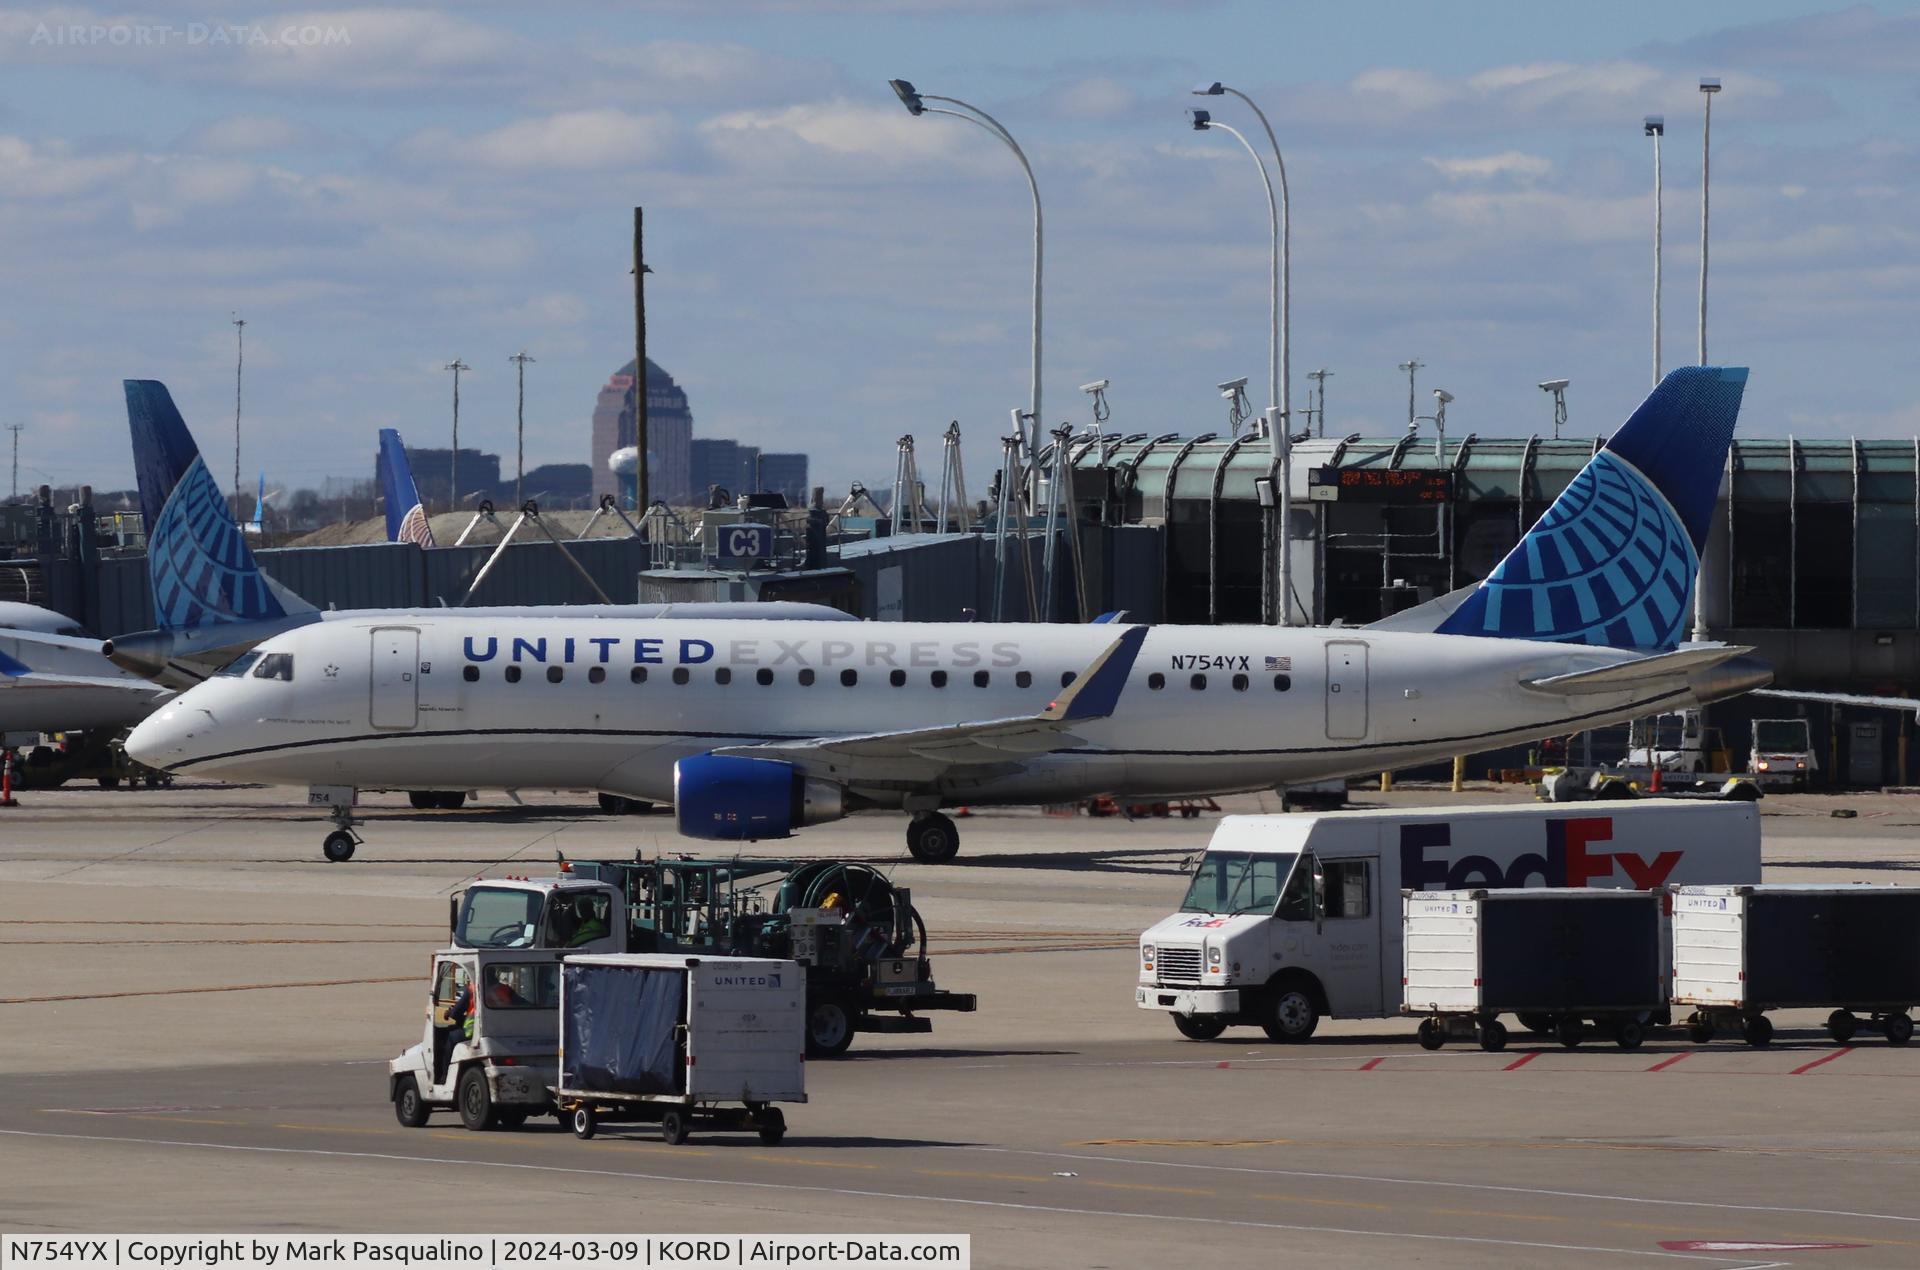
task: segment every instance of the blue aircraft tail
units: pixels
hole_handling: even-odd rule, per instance
[[[179,630],[283,618],[288,612],[258,566],[164,384],[157,381],[127,380],[124,384],[136,471],[148,540],[148,565],[157,625],[161,630]]]
[[[1682,639],[1691,614],[1693,591],[1748,373],[1745,368],[1694,366],[1671,371],[1489,576],[1434,629],[1442,633],[1563,642],[1649,650],[1673,649]]]
[[[384,498],[388,536],[390,542],[414,542],[424,547],[435,545],[426,510],[418,492],[400,436],[396,429],[386,428],[379,431],[379,452],[377,465]]]

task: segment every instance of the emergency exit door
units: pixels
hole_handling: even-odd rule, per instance
[[[371,633],[370,700],[370,723],[373,728],[408,729],[416,727],[418,714],[419,634],[414,628],[375,628]]]
[[[1326,736],[1334,740],[1358,740],[1366,738],[1368,723],[1368,645],[1359,641],[1331,641],[1325,646],[1326,666]]]

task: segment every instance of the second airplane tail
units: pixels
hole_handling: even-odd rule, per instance
[[[1646,650],[1672,649],[1682,640],[1691,614],[1694,588],[1748,373],[1745,368],[1692,366],[1670,372],[1493,571],[1430,629],[1443,633],[1575,643]]]
[[[425,507],[417,489],[403,443],[396,429],[386,428],[379,431],[379,472],[384,500],[388,537],[390,542],[414,542],[423,547],[433,547],[435,543]]]

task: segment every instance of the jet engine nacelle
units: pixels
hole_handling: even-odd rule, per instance
[[[795,828],[840,819],[847,814],[843,787],[807,777],[796,765],[781,760],[705,754],[678,760],[674,770],[676,828],[685,836],[714,840],[738,840],[788,837]]]

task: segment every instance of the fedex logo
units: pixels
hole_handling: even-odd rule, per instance
[[[1504,866],[1490,856],[1475,853],[1454,858],[1446,849],[1451,846],[1451,826],[1445,822],[1402,826],[1400,836],[1402,885],[1414,889],[1459,889],[1474,886],[1513,888],[1534,885],[1550,887],[1583,887],[1615,884],[1616,867],[1630,889],[1651,889],[1662,885],[1683,857],[1680,851],[1659,852],[1650,860],[1635,852],[1596,850],[1597,845],[1612,842],[1611,816],[1546,820],[1544,850],[1519,854]]]

